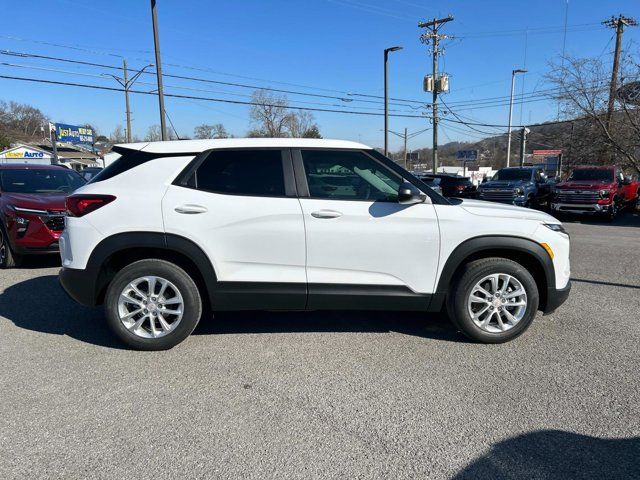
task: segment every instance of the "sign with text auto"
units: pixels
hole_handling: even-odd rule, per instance
[[[94,140],[94,131],[90,128],[65,124],[56,123],[55,128],[57,136],[57,140],[60,142],[71,143],[80,143],[93,144]]]

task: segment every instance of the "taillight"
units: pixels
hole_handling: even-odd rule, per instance
[[[110,195],[85,195],[79,194],[77,195],[73,195],[66,198],[66,208],[68,216],[77,217],[81,217],[100,208],[105,205],[113,201],[117,197]]]

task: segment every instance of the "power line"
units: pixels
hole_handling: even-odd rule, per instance
[[[93,74],[43,67],[32,65],[19,64],[4,62],[0,62],[0,66],[4,66],[16,68],[20,68],[45,71],[55,73],[60,73],[78,76],[84,76],[104,80],[108,79],[105,75],[112,76],[109,74]],[[224,91],[165,84],[166,88],[189,91],[213,93],[243,97],[251,99],[251,95]],[[298,100],[295,102],[299,104],[322,106],[328,106],[341,108],[345,105],[317,102],[309,102]],[[382,108],[359,106],[359,109],[377,111],[382,111]],[[140,81],[137,84],[149,86],[155,86],[155,83]],[[390,112],[400,112],[409,113],[405,110],[401,110],[391,109]]]
[[[118,92],[122,92],[125,90],[121,88],[59,81],[22,77],[4,75],[0,75],[0,79],[5,79],[55,85],[71,86],[84,88]],[[242,105],[252,105],[274,107],[282,107],[282,105],[278,105],[263,103],[246,101],[194,96],[177,94],[165,94],[165,96],[174,98],[183,99],[199,100]],[[292,106],[283,107],[290,110],[296,110],[346,114],[372,116],[380,116],[385,115],[382,113],[356,111],[354,110],[342,110],[306,107]],[[391,114],[390,116],[402,118],[427,118],[424,116],[418,115],[396,114]],[[136,90],[129,90],[130,93],[149,95],[156,95],[155,92]]]
[[[230,86],[244,88],[249,88],[255,90],[265,90],[280,93],[313,97],[320,98],[337,99],[345,102],[351,102],[356,101],[366,103],[380,103],[379,101],[367,100],[358,100],[351,98],[329,95],[304,92],[245,84],[234,82],[228,82],[197,77],[188,76],[164,73],[164,77]],[[29,53],[16,52],[7,50],[0,50],[0,55],[36,58],[69,63],[110,69],[114,69],[120,71],[122,67],[106,64],[83,61],[65,58]],[[359,93],[348,93],[346,97],[353,96],[375,98],[382,100],[382,96],[371,95]],[[406,100],[395,98],[390,98],[396,102],[417,103],[424,104],[424,102],[416,100]],[[402,103],[393,103],[389,103],[398,106],[409,106]],[[154,75],[154,72],[144,72],[148,75]]]

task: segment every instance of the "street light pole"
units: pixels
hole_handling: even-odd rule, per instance
[[[516,69],[512,71],[511,88],[510,102],[509,107],[508,132],[508,139],[506,161],[506,167],[510,167],[511,136],[512,121],[513,105],[513,100],[515,88],[515,78],[516,74],[521,73],[525,73],[528,71],[524,69]]]
[[[158,95],[160,119],[161,138],[163,141],[167,140],[164,100],[162,78],[159,36],[157,21],[156,4],[156,0],[151,0],[152,19],[155,51],[157,81],[158,87]]]
[[[404,47],[396,46],[390,48],[384,49],[384,155],[388,157],[388,60],[389,52],[397,51],[402,49]]]

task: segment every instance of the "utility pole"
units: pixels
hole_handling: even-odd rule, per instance
[[[126,59],[123,59],[123,75],[125,95],[125,102],[126,124],[126,139],[127,143],[131,143],[131,120],[130,111],[128,81],[128,75]]]
[[[636,20],[632,18],[623,16],[621,14],[617,17],[613,17],[601,23],[607,27],[616,29],[616,40],[611,79],[610,84],[610,88],[607,112],[605,124],[608,130],[610,126],[611,120],[614,110],[614,105],[617,86],[617,81],[619,66],[619,59],[621,51],[622,37],[625,26],[637,26]]]
[[[521,131],[520,146],[520,167],[524,166],[525,153],[526,149],[526,140],[527,136],[530,132],[531,131],[527,127],[523,127]]]
[[[126,139],[127,143],[131,143],[132,139],[131,126],[131,117],[129,97],[129,92],[130,88],[145,70],[154,65],[147,65],[135,73],[131,79],[128,78],[128,71],[126,59],[123,59],[123,77],[121,78],[115,75],[109,74],[103,74],[111,77],[117,81],[123,88],[125,95],[126,130]]]
[[[388,102],[389,98],[388,97],[388,57],[390,52],[401,50],[404,47],[397,46],[384,49],[384,155],[388,157]]]
[[[58,141],[57,132],[57,127],[54,125],[50,124],[50,137],[52,145],[52,164],[57,165],[59,164],[59,161],[57,149],[57,139]]]
[[[407,129],[405,126],[404,131],[404,167],[406,171],[407,169],[407,140],[408,138]]]
[[[521,73],[525,73],[528,71],[524,69],[516,69],[512,70],[511,91],[509,108],[508,131],[507,156],[506,154],[506,167],[510,167],[511,138],[512,120],[513,104],[513,100],[515,88],[515,80],[516,74]]]
[[[437,102],[438,98],[438,94],[441,89],[440,79],[438,75],[438,55],[440,54],[439,45],[440,40],[449,38],[445,35],[438,34],[440,28],[445,24],[455,19],[450,15],[447,17],[439,19],[435,18],[431,21],[418,23],[418,27],[427,29],[427,31],[421,35],[421,41],[426,44],[431,43],[432,47],[432,66],[433,86],[432,99],[433,133],[433,173],[437,173],[438,163],[438,107]]]
[[[163,141],[167,140],[167,135],[165,113],[163,89],[161,65],[161,61],[159,39],[159,35],[157,21],[156,4],[156,0],[151,0],[152,19],[155,53],[158,94],[160,120],[161,138]]]

